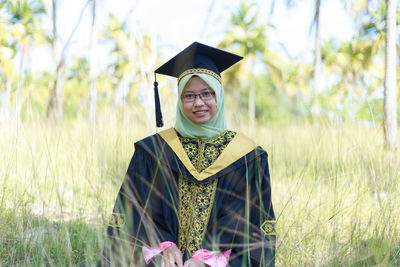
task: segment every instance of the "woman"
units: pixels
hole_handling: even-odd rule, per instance
[[[275,234],[274,227],[275,219],[271,199],[271,192],[267,153],[244,135],[226,129],[224,106],[224,96],[220,72],[241,60],[239,56],[195,42],[155,71],[157,73],[178,77],[178,97],[176,122],[174,127],[144,139],[135,144],[135,151],[115,204],[112,223],[107,231],[113,242],[106,261],[118,265],[123,264],[129,249],[141,248],[147,264],[169,266],[273,266],[275,255]],[[156,112],[158,125],[163,124],[159,108]]]

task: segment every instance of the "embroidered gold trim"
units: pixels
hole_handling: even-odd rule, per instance
[[[180,75],[178,79],[178,83],[183,77],[189,74],[198,73],[203,73],[208,74],[212,76],[217,79],[220,83],[222,83],[221,78],[219,75],[212,71],[208,69],[200,68],[197,68],[193,69],[189,69],[185,71]]]
[[[180,224],[179,233],[179,248],[182,252],[192,256],[194,252],[201,248],[204,239],[212,209],[218,181],[218,178],[211,182],[200,185],[185,178],[179,175],[179,220]],[[227,130],[210,140],[202,141],[198,139],[179,136],[179,140],[184,150],[192,164],[198,172],[200,172],[213,164],[237,133]]]
[[[266,235],[276,235],[275,229],[275,225],[276,221],[274,220],[266,220],[260,227],[261,231]]]
[[[192,211],[190,205],[192,202],[192,196],[190,193],[190,186],[184,183],[184,179],[181,174],[179,177],[179,189],[178,193],[179,197],[179,231],[178,246],[181,251],[185,252],[186,248],[186,244],[187,234],[191,219],[192,215]]]
[[[108,226],[115,227],[121,227],[125,225],[126,223],[126,215],[122,213],[113,213],[108,223]]]
[[[179,181],[179,218],[180,222],[179,237],[179,249],[183,252],[187,251],[190,257],[194,252],[201,248],[204,239],[212,209],[218,180],[217,179],[209,183],[199,185],[184,178],[180,174]]]
[[[165,130],[158,133],[165,141],[171,148],[182,162],[193,177],[199,181],[202,181],[217,173],[233,163],[257,147],[257,144],[243,134],[239,132],[235,136],[222,152],[220,156],[215,160],[215,162],[202,171],[200,172],[196,169],[185,152],[174,129],[170,127],[170,129]]]

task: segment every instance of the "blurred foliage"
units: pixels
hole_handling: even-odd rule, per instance
[[[225,35],[218,47],[244,56],[244,60],[223,73],[223,79],[227,102],[227,108],[232,110],[237,115],[229,115],[235,121],[252,121],[252,115],[257,122],[284,122],[313,121],[323,119],[343,121],[347,120],[373,123],[382,121],[382,109],[384,66],[384,1],[366,1],[344,1],[349,11],[355,14],[354,21],[357,31],[352,40],[340,42],[336,40],[323,40],[321,45],[322,55],[322,73],[323,89],[318,92],[311,90],[313,79],[313,64],[304,57],[295,58],[290,56],[283,45],[274,42],[275,26],[266,23],[266,15],[261,13],[257,2],[243,2],[232,12],[227,25]],[[0,89],[0,123],[6,119],[15,116],[15,102],[20,100],[22,121],[36,120],[45,118],[50,92],[56,78],[55,71],[34,71],[28,59],[30,54],[38,48],[50,49],[49,34],[43,24],[43,18],[49,15],[42,0],[21,0],[13,1],[1,0],[0,5]],[[119,18],[114,14],[109,14],[108,20],[103,28],[97,30],[98,42],[103,43],[110,47],[110,52],[106,58],[106,64],[96,71],[95,86],[98,93],[97,103],[98,119],[135,118],[148,122],[150,128],[154,117],[152,107],[152,87],[154,69],[160,64],[159,50],[149,32],[140,29],[139,25],[128,25],[128,20]],[[64,87],[64,119],[71,120],[88,117],[89,96],[89,69],[88,56],[77,57],[72,55],[66,59],[66,81]],[[160,86],[163,109],[167,111],[169,118],[174,112],[170,83]],[[311,112],[315,107],[318,112]],[[241,115],[237,116],[239,110]]]

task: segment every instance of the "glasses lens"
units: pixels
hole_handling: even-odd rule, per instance
[[[196,96],[193,94],[184,94],[183,96],[183,100],[186,102],[190,102],[194,101],[194,100]]]
[[[212,99],[214,94],[215,94],[214,92],[206,91],[199,94],[190,94],[192,93],[187,94],[183,94],[182,96],[182,100],[185,102],[194,102],[197,97],[204,101],[208,101]]]
[[[200,95],[203,100],[209,100],[213,97],[212,96],[211,92],[207,91],[200,94]]]

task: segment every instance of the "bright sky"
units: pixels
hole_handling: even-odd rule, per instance
[[[239,6],[241,0],[170,0],[166,1],[158,0],[98,0],[98,26],[101,30],[108,18],[108,12],[112,12],[122,19],[129,15],[129,23],[130,27],[138,26],[149,31],[159,47],[163,49],[162,56],[165,60],[174,55],[194,41],[198,41],[215,47],[223,37],[224,30],[228,26],[230,14]],[[307,0],[297,1],[291,9],[286,8],[283,0],[276,0],[275,10],[271,20],[270,15],[270,1],[258,0],[260,8],[259,15],[260,21],[272,23],[276,28],[275,34],[269,37],[284,44],[291,55],[296,56],[311,55],[314,44],[313,35],[309,33],[314,10],[314,0]],[[353,34],[352,18],[345,12],[342,0],[327,0],[322,2],[321,17],[321,35],[323,39],[334,38],[341,40],[350,40]],[[61,39],[65,41],[72,30],[86,1],[82,0],[61,0],[59,10],[59,31]],[[91,11],[88,7],[85,12],[83,21],[78,30],[69,51],[69,56],[87,55],[88,48]],[[38,68],[52,68],[50,49],[46,48],[34,54],[32,58],[32,65]],[[106,55],[107,47],[100,42],[99,49],[105,51],[98,54]],[[51,10],[51,0],[45,0],[49,13]],[[208,10],[214,1],[211,16],[208,16]],[[50,20],[46,22],[47,29],[51,28]]]

